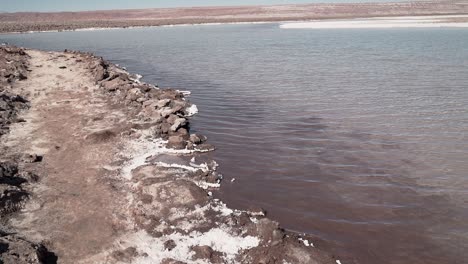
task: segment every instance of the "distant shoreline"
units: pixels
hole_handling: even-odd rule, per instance
[[[464,28],[468,28],[468,14],[464,15],[431,15],[407,16],[391,16],[369,17],[337,18],[318,19],[310,20],[294,20],[272,21],[239,22],[200,23],[184,24],[177,24],[138,26],[108,27],[92,27],[71,29],[55,30],[32,31],[0,32],[0,35],[17,34],[50,33],[67,32],[99,31],[104,30],[135,29],[159,27],[172,27],[195,26],[205,26],[228,25],[260,24],[265,24],[282,23],[281,28],[289,29],[310,28],[320,29],[345,28],[414,28],[443,27]],[[406,23],[399,26],[358,26],[335,26],[331,27],[327,26],[311,27],[307,26],[303,26],[300,24],[311,24],[320,23],[325,25],[337,22],[347,23],[357,21],[368,20],[370,23],[372,20],[379,21],[387,19],[412,17],[425,18],[443,18],[450,17],[455,18],[456,16],[460,16],[463,21],[452,21],[449,18],[447,22],[440,23],[434,20],[433,22],[420,23],[421,26],[415,26],[415,24]]]
[[[458,15],[468,14],[468,4],[460,0],[450,1],[432,1],[379,3],[315,4],[264,6],[216,7],[145,9],[73,12],[37,13],[0,13],[0,33],[22,33],[70,31],[96,29],[131,28],[184,25],[203,25],[249,23],[267,23],[339,19],[349,19],[379,17],[419,16]],[[453,22],[468,22],[467,17],[462,21],[450,21]]]

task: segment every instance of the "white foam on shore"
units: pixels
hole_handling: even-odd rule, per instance
[[[450,19],[463,18],[468,18],[468,15],[456,15],[454,16],[418,16],[396,17],[382,17],[366,18],[342,20],[318,20],[299,22],[282,23],[279,28],[286,29],[342,29],[365,28],[468,28],[468,22],[451,22]]]

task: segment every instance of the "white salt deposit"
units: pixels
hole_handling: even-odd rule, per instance
[[[280,28],[287,29],[341,29],[364,28],[433,28],[450,27],[454,28],[459,27],[468,27],[468,22],[453,22],[449,19],[460,18],[468,18],[468,15],[458,15],[456,16],[420,16],[398,17],[382,18],[384,17],[367,18],[343,20],[316,20],[304,22],[296,22],[284,23],[280,25]]]
[[[308,246],[313,247],[314,247],[314,244],[313,243],[308,241],[307,239],[299,238],[298,240],[302,242],[305,246],[310,247]]]
[[[184,170],[194,172],[198,170],[198,169],[191,166],[183,165],[174,163],[168,164],[170,163],[160,162],[156,162],[155,164],[160,167],[167,168],[175,168]]]
[[[191,91],[186,91],[176,90],[181,93],[185,96],[187,96],[191,95]]]
[[[220,183],[210,183],[202,181],[197,181],[199,182],[195,182],[196,185],[201,188],[205,190],[209,189],[210,188],[220,188]]]
[[[146,159],[149,157],[160,154],[189,154],[197,152],[208,152],[206,151],[191,150],[185,149],[179,150],[171,149],[166,147],[167,142],[161,139],[151,140],[138,139],[128,143],[126,149],[121,153],[124,155],[132,158],[126,162],[122,168],[121,175],[127,179],[131,179],[131,172],[138,167],[147,164]],[[208,166],[206,163],[197,165],[192,163],[191,166],[182,165],[178,164],[169,164],[160,162],[156,164],[163,167],[168,167],[184,169],[190,171],[195,171],[201,169],[205,171],[208,170]],[[151,133],[148,130],[147,133]]]
[[[193,103],[190,107],[186,108],[186,112],[187,112],[186,116],[189,117],[193,116],[199,112],[198,107],[194,104]]]
[[[130,80],[131,80],[136,83],[139,84],[141,84],[141,81],[140,81],[143,76],[139,74],[135,74],[134,76],[130,75],[128,76],[130,76]]]
[[[121,153],[124,155],[132,158],[126,162],[122,168],[121,174],[124,178],[129,179],[132,177],[131,172],[140,166],[147,164],[147,158],[155,155],[164,154],[190,154],[198,151],[192,150],[184,149],[180,150],[170,149],[166,147],[167,141],[159,139],[153,140],[149,140],[139,139],[128,143],[126,149]],[[182,165],[178,164],[171,164],[160,162],[157,163],[158,166],[183,169],[190,171],[195,171],[201,169],[204,171],[208,170],[208,166],[206,163],[197,165],[198,164],[191,164],[191,166]],[[146,132],[150,133],[149,131]]]
[[[190,247],[197,246],[210,246],[214,250],[224,253],[225,263],[234,263],[234,258],[240,251],[256,247],[260,242],[258,238],[250,236],[245,237],[232,235],[221,227],[217,227],[210,230],[204,233],[194,231],[188,234],[183,234],[176,232],[160,238],[155,238],[151,236],[144,231],[140,231],[136,233],[129,235],[128,239],[125,244],[136,246],[139,251],[148,254],[137,258],[132,262],[144,264],[151,263],[159,263],[165,258],[171,258],[175,260],[193,263],[208,263],[201,260],[196,261],[192,260],[193,252]],[[169,240],[175,241],[176,247],[170,251],[165,249],[164,243]]]
[[[133,141],[127,144],[128,147],[122,153],[131,157],[131,159],[124,164],[121,172],[121,176],[129,180],[133,177],[131,171],[137,168],[146,164],[146,159],[151,156],[157,154],[163,153],[164,149],[163,144],[164,146],[164,141],[160,140],[155,140],[151,141],[145,140],[139,140],[137,141]]]

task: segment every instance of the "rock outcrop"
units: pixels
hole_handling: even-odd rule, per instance
[[[80,57],[79,61],[86,63],[86,67],[92,72],[95,81],[110,97],[117,104],[123,104],[128,110],[130,115],[136,119],[140,120],[140,126],[150,126],[154,127],[154,136],[169,141],[169,147],[176,149],[201,150],[205,151],[214,150],[213,146],[207,144],[196,135],[190,135],[190,124],[188,117],[194,113],[189,113],[192,104],[185,100],[184,93],[174,89],[160,89],[156,86],[140,82],[138,76],[130,74],[121,68],[89,53],[78,52],[74,51],[65,51],[68,53],[74,54]]]

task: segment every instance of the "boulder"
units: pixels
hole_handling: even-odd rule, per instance
[[[163,122],[161,125],[160,133],[161,132],[163,134],[168,134],[170,132],[171,124],[167,123],[168,122]]]
[[[189,141],[193,143],[194,144],[199,144],[203,143],[207,140],[206,136],[201,135],[197,134],[192,134],[191,133]]]
[[[118,79],[114,79],[110,81],[105,81],[101,83],[101,86],[107,91],[112,92],[118,90],[119,87],[124,85],[126,83],[122,80]]]
[[[176,131],[180,128],[185,127],[187,124],[187,120],[184,118],[177,118],[174,122],[170,129],[172,129],[170,130],[174,132]]]
[[[170,115],[175,113],[174,109],[169,107],[165,107],[163,108],[158,111],[160,116],[164,118],[166,118],[170,116]]]
[[[175,149],[183,149],[186,147],[187,143],[182,136],[170,136],[168,140],[167,147]]]
[[[118,90],[122,87],[128,87],[128,84],[130,84],[130,80],[129,82],[128,78],[124,78],[120,76],[102,82],[101,85],[105,90],[110,92]]]
[[[144,96],[140,89],[136,88],[133,88],[128,91],[126,96],[126,100],[131,101],[137,101],[137,99],[142,97],[143,96]]]
[[[164,244],[165,249],[169,251],[170,251],[176,247],[177,246],[174,240],[167,240]]]
[[[96,83],[103,80],[104,79],[108,77],[107,74],[108,74],[106,70],[101,66],[99,66],[94,72],[95,75],[94,80]]]
[[[167,106],[171,103],[171,99],[162,99],[156,102],[156,107],[158,108],[162,108]]]
[[[188,129],[183,128],[179,128],[176,132],[170,132],[170,135],[173,136],[181,136],[185,141],[189,140],[189,134],[187,130]],[[189,143],[191,142],[187,142],[187,144]]]
[[[159,96],[160,99],[169,99],[174,100],[181,99],[183,98],[183,94],[178,91],[174,89],[163,89]]]
[[[194,260],[201,259],[209,259],[211,258],[213,254],[213,250],[211,247],[207,246],[193,246],[192,249],[195,253],[193,257]]]

